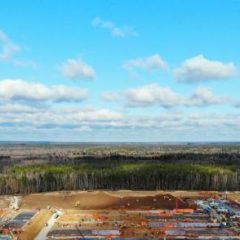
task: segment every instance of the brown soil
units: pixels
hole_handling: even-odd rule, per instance
[[[147,192],[139,194],[128,192],[128,195],[119,193],[121,192],[114,193],[116,192],[93,191],[95,192],[60,192],[56,193],[36,194],[31,194],[27,196],[23,197],[22,208],[45,208],[49,205],[57,208],[70,209],[81,209],[85,210],[94,209],[156,209],[172,209],[176,207],[176,198],[169,194],[162,194],[155,192],[155,195],[151,194]],[[186,208],[189,206],[185,201],[181,200],[178,203],[178,208]]]
[[[6,196],[0,196],[0,208],[7,208],[9,205],[9,201]]]
[[[47,222],[51,216],[52,215],[51,211],[43,209],[33,218],[29,224],[24,227],[23,232],[19,235],[19,239],[22,240],[33,240],[41,230]]]

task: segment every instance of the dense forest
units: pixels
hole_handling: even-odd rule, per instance
[[[240,149],[238,145],[234,146],[161,146],[156,145],[152,146],[87,146],[34,146],[2,146],[0,148],[1,173],[0,178],[0,193],[5,194],[39,192],[67,190],[81,190],[108,189],[117,190],[121,189],[144,190],[216,190],[223,191],[240,190]]]
[[[0,179],[0,190],[1,194],[18,193],[24,193],[48,191],[71,190],[86,189],[84,190],[103,189],[109,189],[156,190],[178,190],[182,189],[197,190],[240,190],[239,181],[240,183],[240,169],[234,166],[207,165],[191,164],[164,164],[138,163],[134,164],[130,163],[128,164],[121,164],[109,167],[97,167],[93,165],[82,164],[80,165],[47,165],[19,166],[11,167]]]

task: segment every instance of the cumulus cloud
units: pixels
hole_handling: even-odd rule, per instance
[[[64,129],[68,128],[75,129],[86,129],[113,126],[116,124],[114,123],[123,120],[123,114],[109,109],[104,108],[88,107],[76,107],[72,108],[66,107],[59,108],[53,107],[37,108],[21,105],[16,106],[14,105],[7,104],[7,106],[1,105],[0,108],[0,112],[2,112],[0,115],[0,124],[7,123],[11,125],[22,126],[33,126],[37,128],[54,128],[58,127]],[[24,111],[18,111],[21,107]],[[8,110],[6,113],[1,111]]]
[[[20,136],[22,140],[31,140],[36,136],[36,140],[43,139],[54,140],[58,141],[62,139],[65,141],[103,141],[104,138],[107,141],[117,140],[126,141],[163,141],[189,141],[198,140],[199,141],[221,140],[223,136],[225,140],[231,140],[238,139],[238,135],[240,128],[240,114],[232,113],[225,114],[221,113],[217,113],[183,112],[178,112],[174,111],[157,113],[157,112],[148,115],[134,114],[123,114],[109,109],[89,107],[85,108],[76,108],[73,109],[67,108],[56,109],[42,108],[35,111],[17,111],[13,108],[7,112],[0,113],[0,124],[1,138],[11,139],[16,140],[16,137]],[[86,139],[86,135],[79,134],[78,132],[87,133],[94,130],[94,135],[90,133]]]
[[[139,115],[135,116],[129,116],[123,121],[121,121],[123,127],[134,128],[132,127],[139,128],[153,128],[156,132],[159,129],[166,129],[169,134],[168,130],[180,131],[184,131],[189,130],[194,131],[199,133],[200,128],[202,132],[203,128],[206,131],[212,129],[216,130],[217,129],[232,126],[236,128],[240,129],[240,121],[239,123],[240,115],[236,114],[229,113],[231,114],[211,113],[202,113],[190,112],[192,113],[184,112],[179,112],[173,111],[175,112],[169,112],[161,113],[161,115],[155,114],[150,115],[146,116]],[[173,132],[174,137],[176,133]]]
[[[193,94],[190,96],[189,101],[189,105],[192,106],[206,106],[210,105],[219,104],[227,102],[227,99],[223,97],[216,96],[212,91],[211,89],[202,87],[194,90]]]
[[[34,83],[19,79],[6,79],[0,81],[0,100],[11,100],[34,101],[45,101],[60,102],[81,101],[86,98],[88,94],[85,89],[77,88],[73,88],[61,85],[52,86],[48,86],[40,83]]]
[[[39,111],[40,110],[35,107],[24,104],[18,103],[11,103],[7,102],[3,103],[3,101],[0,105],[0,113],[6,113],[4,114],[13,113],[33,113],[37,111]]]
[[[149,71],[166,69],[168,65],[167,62],[165,62],[159,54],[157,54],[144,58],[140,58],[129,60],[122,66],[127,70],[132,71],[138,69],[142,69],[147,70]]]
[[[158,84],[151,84],[147,85],[137,88],[131,89],[126,91],[127,102],[127,106],[134,107],[138,107],[159,106],[167,108],[178,106],[187,106],[185,107],[194,106],[207,106],[217,104],[224,104],[226,99],[222,97],[216,95],[208,88],[198,88],[189,96],[185,96],[178,93],[174,91],[168,87],[161,86]]]
[[[105,101],[110,102],[114,102],[118,100],[119,100],[119,94],[114,92],[104,92],[103,94],[102,92],[101,98]]]
[[[92,108],[94,109],[87,109],[79,111],[80,112],[73,113],[73,119],[77,120],[78,121],[110,121],[119,120],[123,118],[123,116],[121,113],[107,109],[103,108],[104,109],[98,109]]]
[[[79,78],[94,79],[95,77],[95,71],[91,66],[84,62],[80,59],[69,59],[61,66],[61,70],[65,77],[66,77],[72,80],[79,79]]]
[[[193,82],[198,82],[212,80],[219,80],[229,78],[233,76],[237,73],[237,69],[233,62],[225,63],[219,61],[211,60],[210,60],[206,58],[202,55],[198,55],[183,62],[180,68],[175,69],[174,74],[177,79],[177,80],[188,83]]]
[[[151,85],[146,85],[142,87],[127,90],[126,94],[129,107],[130,106],[145,106],[160,105],[167,108],[167,107],[171,107],[176,105],[183,101],[183,97],[170,89],[171,88],[165,87],[163,87],[157,84],[149,84]]]
[[[92,25],[95,27],[103,28],[104,29],[109,30],[114,37],[123,38],[127,36],[136,36],[137,34],[137,32],[131,28],[127,27],[123,28],[121,28],[115,25],[113,22],[104,20],[98,17],[97,17],[92,20]]]

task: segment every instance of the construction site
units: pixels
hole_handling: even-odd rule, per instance
[[[100,191],[94,192],[83,192],[64,192],[31,194],[26,196],[17,196],[13,197],[5,196],[1,197],[0,202],[1,210],[0,214],[1,220],[1,240],[9,240],[13,239],[28,240],[34,239],[38,240],[87,239],[240,239],[240,214],[239,193],[197,192],[131,192],[133,191],[105,192]]]

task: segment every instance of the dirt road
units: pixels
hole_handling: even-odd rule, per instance
[[[31,220],[30,224],[26,225],[23,229],[23,232],[19,235],[19,239],[22,240],[33,240],[41,230],[47,222],[50,217],[51,217],[52,213],[51,211],[44,209],[43,209]]]

